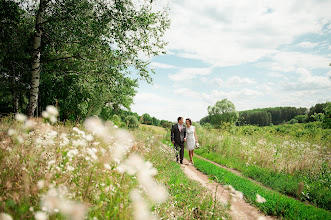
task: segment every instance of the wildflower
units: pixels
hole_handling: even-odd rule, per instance
[[[108,164],[104,164],[105,169],[111,170],[111,166]]]
[[[15,117],[16,121],[21,122],[23,122],[27,119],[29,118],[25,115],[21,113],[16,113]]]
[[[92,142],[94,138],[93,137],[91,134],[87,134],[89,135],[86,135],[86,140],[90,142],[91,140]]]
[[[88,148],[87,151],[87,152],[91,157],[93,160],[97,160],[98,158],[95,153],[97,152],[97,149],[95,148],[91,148],[93,149]]]
[[[78,150],[76,149],[72,149],[74,150],[69,150],[67,154],[68,157],[71,158],[77,155],[78,154]]]
[[[24,143],[24,139],[20,134],[18,137],[17,135],[17,140],[19,144],[23,144]]]
[[[17,134],[16,130],[12,129],[9,129],[8,131],[8,135],[11,136],[15,135],[16,134]]]
[[[48,218],[48,216],[45,212],[39,211],[34,214],[36,215],[34,215],[36,220],[47,220]]]
[[[259,203],[265,203],[266,201],[266,199],[262,197],[258,194],[256,194],[256,202]]]
[[[73,171],[74,169],[75,168],[69,165],[67,165],[67,170],[69,171]]]
[[[82,139],[77,139],[79,140],[73,140],[72,143],[73,145],[78,147],[79,146],[86,147],[87,145],[87,144],[86,140]]]
[[[23,123],[26,119],[27,121],[27,116],[21,113],[16,113],[15,118],[18,122],[22,122]]]
[[[24,124],[23,129],[27,131],[33,130],[36,124],[32,119],[27,119],[29,120],[26,120]]]
[[[13,220],[12,216],[11,216],[8,214],[4,213],[0,213],[0,219],[3,220]]]
[[[134,211],[134,219],[139,220],[148,220],[155,219],[151,214],[145,201],[140,191],[136,189],[135,189],[131,191],[130,196],[131,199],[133,203]]]
[[[57,122],[57,118],[53,115],[52,114],[49,118],[50,122],[54,124],[55,123]]]
[[[55,116],[56,118],[59,114],[59,113],[56,107],[50,105],[46,107],[46,111],[51,115]]]
[[[47,111],[43,111],[42,113],[42,117],[46,119],[47,119],[51,116],[50,115]]]
[[[45,185],[45,180],[39,180],[37,184],[37,186],[39,189],[43,189]]]
[[[80,203],[76,203],[72,201],[66,199],[67,189],[64,187],[60,189],[50,188],[50,189],[47,193],[47,194],[42,197],[41,204],[47,212],[51,214],[55,212],[60,212],[65,215],[71,219],[79,220],[84,219],[86,211],[86,207],[84,204]]]

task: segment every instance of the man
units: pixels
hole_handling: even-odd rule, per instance
[[[183,124],[184,120],[183,121],[183,117],[178,117],[178,123],[172,125],[171,134],[171,140],[174,145],[174,146],[176,153],[176,161],[178,162],[180,158],[180,163],[182,164],[183,163],[184,151],[184,143],[186,140],[186,128]],[[180,147],[180,157],[179,159],[178,156],[178,151]]]

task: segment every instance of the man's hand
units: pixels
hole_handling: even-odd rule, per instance
[[[184,142],[186,142],[186,138],[184,138]]]
[[[175,142],[176,141],[172,141],[173,145]]]

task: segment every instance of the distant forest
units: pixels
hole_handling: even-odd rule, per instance
[[[292,107],[279,107],[267,108],[255,109],[243,111],[239,111],[239,117],[236,123],[237,126],[250,125],[265,126],[282,124],[287,123],[304,123],[309,122],[316,121],[319,114],[325,114],[325,108],[328,104],[328,102],[324,103],[319,103],[309,109],[301,107],[300,108]],[[206,116],[199,121],[202,124],[210,123],[209,116]]]

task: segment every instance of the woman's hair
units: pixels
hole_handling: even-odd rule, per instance
[[[190,125],[192,125],[192,122],[190,118],[188,118],[185,120],[190,122]]]

